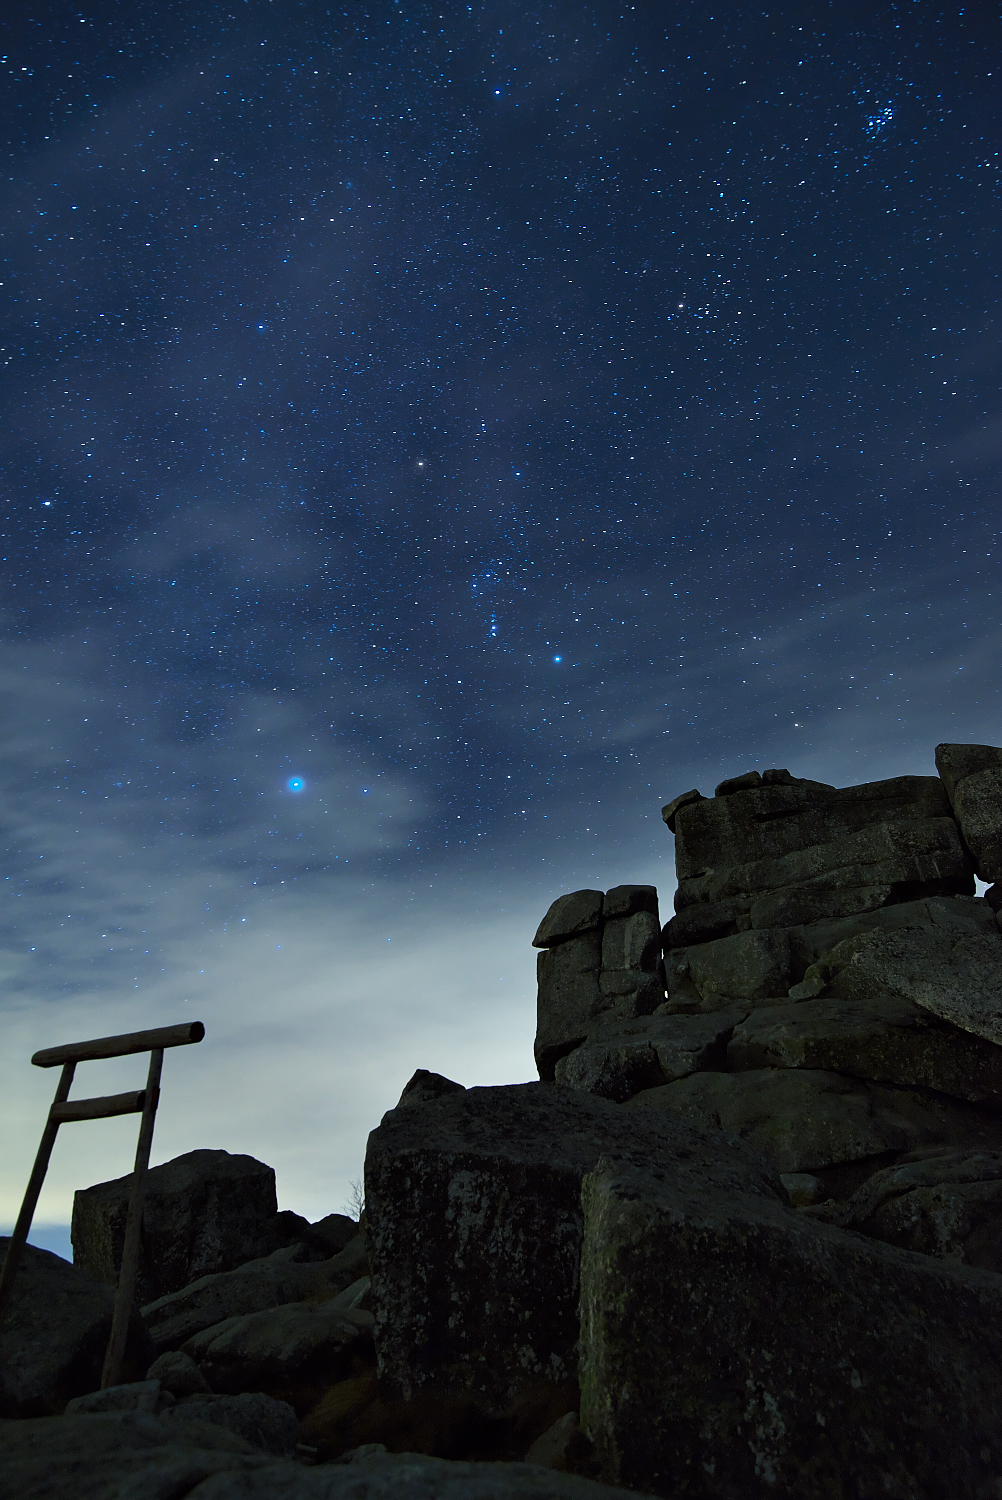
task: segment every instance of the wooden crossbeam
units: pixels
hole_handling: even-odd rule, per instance
[[[145,1101],[145,1091],[141,1090],[114,1095],[69,1101],[51,1105],[49,1118],[57,1124],[83,1120],[104,1118],[142,1111]]]
[[[197,1021],[64,1045],[38,1051],[30,1058],[33,1064],[40,1067],[49,1067],[88,1060],[102,1059],[200,1042],[205,1034],[204,1024]]]

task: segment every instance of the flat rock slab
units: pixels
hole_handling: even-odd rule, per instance
[[[759,1197],[716,1199],[672,1175],[601,1164],[583,1183],[584,1243],[581,1279],[581,1421],[611,1482],[651,1489],[668,1500],[790,1500],[851,1496],[855,1500],[996,1500],[1002,1465],[1002,1434],[997,1419],[998,1372],[1002,1362],[1002,1277],[956,1269],[816,1223]]]
[[[324,1386],[348,1374],[355,1352],[371,1346],[372,1314],[358,1309],[343,1309],[335,1299],[329,1302],[295,1302],[231,1319],[200,1332],[186,1342],[183,1350],[199,1364],[213,1390],[223,1393],[259,1391],[289,1403],[302,1412],[315,1402]]]
[[[914,930],[905,932],[872,932],[838,945],[824,961],[833,971],[827,987],[833,995],[845,997],[883,993],[900,995],[958,1028],[1002,1046],[1002,934]]]
[[[727,1039],[747,1012],[736,1010],[694,1015],[652,1015],[625,1022],[605,1023],[590,1033],[585,1043],[556,1063],[555,1080],[560,1085],[586,1090],[621,1103],[644,1089],[658,1086],[723,1062]]]
[[[783,1173],[808,1173],[893,1152],[908,1152],[927,1145],[949,1145],[971,1149],[1002,1149],[1002,1119],[977,1108],[933,1095],[866,1083],[831,1071],[794,1068],[768,1068],[735,1073],[702,1072],[638,1094],[625,1107],[626,1112],[668,1111],[690,1121],[727,1132],[746,1142]]]
[[[874,1173],[855,1194],[842,1203],[819,1205],[811,1211],[813,1216],[900,1247],[948,1261],[1002,1274],[1002,1152],[940,1152],[906,1160]]]
[[[959,829],[952,815],[868,824],[827,843],[810,843],[788,854],[737,863],[733,856],[686,878],[681,877],[676,902],[681,910],[696,902],[717,902],[734,897],[752,896],[792,886],[814,883],[842,887],[888,884],[909,887],[913,894],[974,894],[973,862],[961,840]],[[735,799],[724,799],[723,807]]]
[[[456,1462],[413,1454],[374,1453],[349,1464],[309,1467],[255,1453],[240,1437],[207,1425],[182,1431],[165,1419],[148,1416],[76,1416],[0,1423],[0,1500],[180,1500],[333,1500],[631,1500],[645,1500],[636,1493],[530,1464]]]
[[[903,777],[842,788],[825,789],[816,783],[750,786],[730,794],[691,802],[675,809],[676,859],[679,880],[687,880],[707,870],[783,857],[838,840],[878,824],[927,821],[948,816],[951,808],[939,777]]]
[[[1002,1107],[1002,1048],[943,1022],[912,1001],[897,995],[880,993],[849,998],[825,997],[755,1010],[736,1026],[727,1048],[728,1065],[736,1071],[774,1067],[828,1070],[875,1082],[930,1089],[969,1102]]]
[[[583,889],[560,896],[554,900],[541,921],[531,942],[534,947],[545,948],[600,927],[602,920],[604,893],[594,889]]]
[[[348,1248],[326,1261],[301,1263],[294,1258],[295,1246],[229,1271],[199,1278],[179,1291],[147,1304],[143,1309],[143,1319],[157,1353],[178,1348],[197,1333],[230,1318],[313,1297],[334,1296],[358,1277],[358,1256]]]
[[[473,1089],[415,1108],[390,1111],[369,1138],[364,1180],[379,1374],[389,1395],[410,1399],[425,1387],[477,1397],[487,1410],[501,1414],[526,1393],[572,1385],[576,1375],[578,1272],[581,1238],[580,1182],[603,1153],[634,1162],[670,1161],[709,1191],[754,1191],[786,1201],[779,1179],[752,1150],[665,1114],[642,1114],[577,1090],[542,1084]]]

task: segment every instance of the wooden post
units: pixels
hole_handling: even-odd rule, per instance
[[[59,1121],[53,1118],[53,1112],[67,1100],[73,1080],[75,1061],[65,1061],[38,1149],[33,1167],[0,1275],[0,1316],[9,1295],[31,1224],[57,1133]]]
[[[205,1035],[204,1023],[195,1021],[43,1049],[32,1055],[32,1063],[41,1067],[61,1066],[62,1071],[0,1275],[0,1317],[11,1291],[60,1124],[142,1111],[142,1115],[129,1201],[122,1260],[112,1320],[112,1328],[102,1376],[102,1388],[118,1382],[132,1310],[141,1241],[142,1199],[151,1148],[164,1048],[200,1042]],[[151,1054],[146,1090],[67,1102],[77,1062],[132,1054],[149,1050]]]
[[[150,1157],[163,1059],[163,1047],[156,1047],[151,1053],[129,1200],[122,1256],[110,1335],[102,1371],[101,1384],[102,1390],[119,1383],[133,1307],[141,1243],[142,1211],[145,1176]]]

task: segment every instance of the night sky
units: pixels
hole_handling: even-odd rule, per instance
[[[0,390],[4,540],[0,607],[4,804],[0,1220],[13,1221],[56,1076],[28,1064],[38,1046],[198,1017],[207,1041],[167,1055],[154,1161],[203,1145],[253,1153],[277,1167],[281,1204],[314,1217],[343,1206],[367,1135],[419,1065],[477,1084],[533,1077],[534,927],[553,896],[578,887],[654,882],[670,915],[674,852],[659,807],[678,792],[768,765],[841,784],[932,769],[937,740],[1002,742],[999,679],[1002,31],[995,5],[906,0],[800,5],[613,4],[600,0],[196,4],[19,5],[4,38],[4,373]],[[135,1118],[64,1128],[38,1223],[65,1224],[73,1189],[130,1169]],[[142,1086],[143,1060],[80,1067],[76,1095]]]

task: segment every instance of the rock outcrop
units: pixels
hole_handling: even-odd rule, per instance
[[[576,998],[570,976],[556,999],[542,970],[538,995],[540,1076],[638,1108],[671,1111],[688,1120],[734,1132],[763,1152],[781,1173],[803,1179],[795,1191],[819,1202],[855,1193],[869,1175],[919,1151],[993,1152],[1002,1142],[1002,949],[996,901],[975,896],[975,876],[995,881],[993,830],[1002,829],[1002,752],[986,746],[939,746],[936,759],[941,775],[900,777],[843,789],[796,778],[783,769],[748,773],[722,783],[711,798],[691,789],[665,806],[662,816],[675,835],[677,872],[676,913],[663,929],[664,993],[649,1011],[626,1020],[596,1001],[592,984]],[[580,894],[554,902],[541,930],[573,943],[557,918]],[[579,1041],[568,1047],[567,1016],[576,1016]],[[552,1063],[549,1042],[557,1034],[566,1042]]]
[[[657,891],[651,886],[618,886],[606,893],[585,889],[558,898],[545,915],[532,942],[542,950],[537,961],[537,977],[541,999],[535,1053],[540,1076],[545,1080],[553,1079],[555,1063],[584,1039],[596,1018],[630,1018],[651,1013],[665,997],[661,959]]]
[[[779,1180],[755,1154],[734,1143],[721,1155],[717,1135],[660,1113],[630,1114],[605,1099],[540,1083],[461,1091],[414,1109],[392,1110],[369,1138],[365,1176],[378,1374],[390,1392],[408,1399],[427,1387],[450,1396],[473,1396],[486,1414],[497,1419],[525,1400],[558,1405],[557,1416],[576,1395],[582,1178],[607,1151],[640,1167],[651,1160],[671,1162],[679,1174],[724,1197],[732,1190],[786,1200]],[[463,1266],[463,1277],[442,1277],[442,1266]]]
[[[287,1497],[291,1500],[424,1500],[428,1496],[589,1500],[645,1494],[668,1500],[940,1500],[948,1494],[999,1500],[1002,1479],[996,1396],[1002,1364],[1002,749],[951,745],[937,749],[938,777],[905,777],[841,789],[772,769],[729,778],[709,797],[690,789],[663,809],[678,855],[676,913],[662,930],[653,886],[576,891],[555,901],[539,926],[538,1083],[473,1089],[419,1068],[368,1141],[363,1222],[332,1215],[316,1224],[276,1211],[273,1173],[252,1159],[198,1151],[154,1171],[144,1219],[144,1304],[133,1336],[131,1382],[95,1392],[129,1179],[77,1194],[74,1267],[34,1251],[5,1324],[0,1433],[0,1497]]]
[[[35,1417],[61,1412],[69,1399],[94,1388],[99,1381],[112,1318],[113,1292],[52,1253],[27,1244],[23,1250],[16,1283],[16,1297],[5,1310],[0,1325],[0,1417]],[[150,1354],[142,1329],[137,1326],[130,1333],[127,1363],[133,1373],[141,1373]],[[10,1237],[0,1237],[0,1257],[5,1256]]]
[[[278,1211],[274,1170],[253,1158],[221,1151],[197,1150],[148,1171],[144,1193],[142,1252],[138,1280],[140,1302],[147,1302],[179,1290],[201,1276],[227,1271],[288,1244],[313,1242],[316,1255],[331,1254],[335,1247],[298,1215]],[[127,1176],[76,1193],[72,1219],[73,1261],[99,1282],[114,1283],[121,1258],[131,1177]]]
[[[995,1496],[1002,1469],[1002,1436],[989,1418],[1002,1360],[1002,1277],[944,1266],[810,1221],[760,1195],[729,1194],[723,1201],[675,1173],[602,1162],[584,1181],[581,1286],[581,1420],[608,1478],[680,1500],[746,1500],[748,1496],[828,1497]]]

